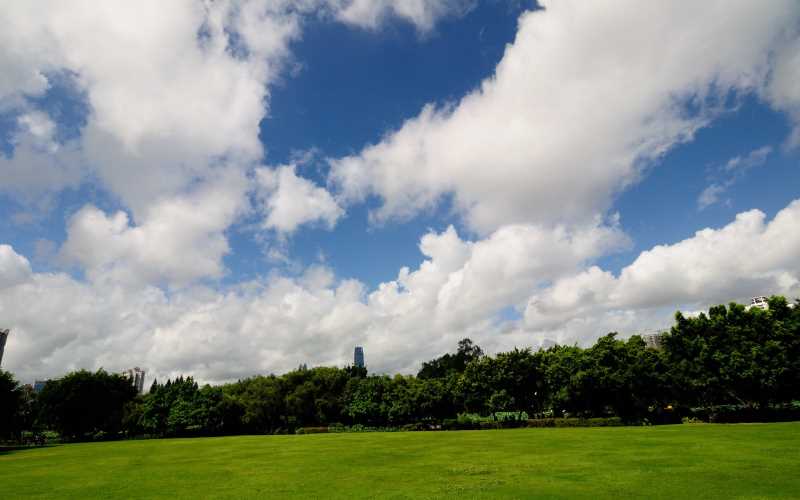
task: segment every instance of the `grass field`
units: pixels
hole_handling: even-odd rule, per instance
[[[34,497],[43,498],[159,497],[172,498],[494,498],[800,498],[800,423],[771,424],[686,425],[655,427],[540,429],[485,431],[334,434],[295,436],[256,436],[87,443],[0,453],[0,498]]]

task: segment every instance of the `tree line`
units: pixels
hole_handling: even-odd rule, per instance
[[[661,339],[661,348],[650,348],[638,334],[622,341],[615,332],[601,337],[592,347],[556,346],[541,350],[517,349],[490,356],[467,338],[458,343],[456,351],[423,363],[416,376],[367,374],[366,369],[354,367],[302,367],[281,375],[261,375],[218,386],[199,385],[191,376],[153,383],[147,394],[137,395],[129,379],[103,371],[78,371],[48,382],[39,394],[19,385],[10,373],[0,371],[0,439],[17,440],[23,431],[53,430],[68,440],[143,436],[158,437],[175,436],[286,433],[301,429],[356,426],[417,429],[437,428],[467,414],[490,419],[525,414],[525,418],[616,417],[628,422],[674,423],[687,416],[706,419],[723,411],[738,412],[748,418],[776,418],[784,409],[797,412],[800,398],[800,307],[791,307],[783,297],[770,297],[768,311],[736,304],[720,305],[692,318],[677,312],[674,326]]]

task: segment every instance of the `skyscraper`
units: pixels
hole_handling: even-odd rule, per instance
[[[365,368],[364,358],[364,354],[362,346],[356,346],[354,352],[354,366],[360,368]]]
[[[143,393],[145,373],[145,370],[138,367],[134,367],[136,368],[129,369],[122,372],[122,375],[130,379],[132,383],[136,389],[139,394]]]
[[[8,335],[9,335],[10,331],[9,329],[0,329],[0,366],[2,366],[2,362],[4,351],[4,349]]]

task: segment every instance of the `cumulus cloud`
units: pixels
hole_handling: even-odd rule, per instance
[[[78,186],[85,175],[85,169],[81,164],[82,155],[78,144],[74,142],[62,144],[54,140],[56,125],[47,114],[37,111],[30,111],[17,117],[18,128],[10,137],[14,150],[13,156],[9,157],[0,153],[0,191],[21,201],[32,203],[47,203],[54,194],[65,188]]]
[[[584,221],[607,209],[614,194],[636,180],[644,167],[709,122],[729,95],[763,90],[769,76],[772,53],[793,42],[800,11],[799,3],[790,0],[765,3],[742,1],[644,3],[634,1],[605,4],[577,1],[544,2],[544,10],[522,14],[515,42],[509,45],[493,76],[454,105],[426,105],[419,115],[355,155],[332,160],[331,182],[353,203],[375,193],[384,200],[374,218],[408,217],[435,205],[444,194],[452,194],[455,206],[473,229],[486,234],[503,224],[526,222],[544,223]],[[791,89],[775,85],[775,101],[790,100]]]
[[[317,264],[296,277],[275,274],[222,289],[194,285],[168,293],[151,285],[105,280],[83,282],[62,273],[32,273],[26,259],[7,246],[0,246],[0,317],[13,331],[4,362],[25,380],[59,374],[78,367],[121,369],[129,365],[145,366],[158,377],[192,374],[205,381],[224,381],[258,373],[288,370],[300,364],[344,364],[349,362],[353,345],[364,345],[371,370],[415,372],[420,362],[449,349],[467,335],[491,352],[518,346],[535,346],[554,341],[586,344],[613,329],[628,334],[667,324],[679,305],[695,310],[711,304],[763,293],[800,293],[800,272],[796,257],[800,251],[800,200],[791,203],[770,221],[759,211],[744,212],[722,229],[703,229],[690,239],[644,251],[616,277],[592,262],[626,244],[626,237],[615,227],[594,223],[579,230],[553,229],[526,225],[503,228],[483,240],[463,240],[453,228],[424,235],[419,244],[425,259],[417,269],[401,268],[397,277],[370,290],[357,280],[338,279],[332,270]],[[523,313],[520,320],[503,318],[501,312],[510,307]]]
[[[91,281],[109,280],[125,283],[145,283],[185,285],[194,280],[206,277],[220,277],[225,272],[220,259],[230,250],[224,232],[246,208],[244,192],[248,189],[246,179],[236,168],[222,172],[210,182],[201,184],[188,194],[178,197],[168,197],[152,204],[142,217],[133,223],[127,213],[120,211],[110,215],[91,205],[85,206],[71,217],[67,226],[68,238],[60,252],[67,260],[80,264]]]
[[[27,280],[31,274],[31,269],[29,261],[24,257],[16,253],[12,247],[8,245],[0,245],[0,288],[4,288],[14,286]]]
[[[9,364],[26,378],[84,366],[117,369],[133,364],[145,366],[160,377],[189,372],[204,380],[228,380],[256,373],[287,370],[301,363],[345,364],[356,344],[367,345],[373,370],[415,370],[419,361],[449,348],[467,334],[489,346],[505,346],[496,313],[509,305],[521,308],[532,291],[558,276],[580,270],[584,263],[625,244],[626,238],[618,229],[597,224],[573,231],[522,226],[505,228],[484,241],[463,241],[452,227],[442,232],[425,234],[419,244],[426,261],[417,269],[401,268],[397,278],[369,291],[357,280],[338,280],[329,268],[316,264],[297,277],[273,275],[220,290],[191,285],[168,294],[144,281],[99,279],[82,282],[63,274],[36,273],[0,294],[0,313],[15,331]],[[120,261],[90,254],[93,248],[103,248],[103,255],[126,251],[149,229],[128,228],[122,215],[119,222],[92,210],[87,215],[101,219],[90,227],[101,227],[102,246],[70,249],[76,255],[85,250],[96,268]],[[143,260],[140,268],[123,270],[128,274],[147,273],[149,263]],[[106,278],[122,271],[112,268],[98,274]],[[35,302],[31,307],[21,307],[28,301]]]
[[[256,192],[264,217],[262,225],[265,229],[273,229],[285,234],[294,232],[301,225],[319,221],[325,223],[328,228],[333,228],[344,212],[326,189],[317,186],[311,181],[296,174],[296,165],[287,165],[274,168],[260,168],[255,171],[257,185]]]
[[[738,214],[733,222],[719,229],[703,229],[690,238],[674,244],[657,246],[642,253],[616,276],[595,266],[574,275],[559,279],[551,286],[532,296],[525,311],[525,323],[528,328],[552,328],[577,318],[589,318],[612,311],[627,311],[633,313],[639,310],[683,306],[696,308],[732,300],[744,300],[753,295],[785,294],[792,296],[800,293],[800,268],[796,258],[800,249],[800,200],[795,200],[768,222],[763,211],[753,210]]]

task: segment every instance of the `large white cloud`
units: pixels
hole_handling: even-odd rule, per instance
[[[722,229],[704,229],[688,240],[647,250],[616,276],[592,264],[595,259],[625,244],[626,238],[614,227],[591,225],[575,231],[528,226],[508,226],[479,241],[462,240],[452,228],[423,236],[419,246],[426,260],[416,269],[401,268],[397,278],[370,290],[356,280],[337,280],[330,269],[314,266],[296,278],[275,274],[220,290],[195,285],[168,293],[150,285],[104,280],[84,282],[62,274],[32,273],[26,259],[7,246],[0,247],[0,318],[13,330],[4,362],[24,380],[59,374],[78,367],[120,369],[138,364],[159,377],[190,373],[205,381],[229,380],[256,373],[288,370],[300,364],[344,364],[349,362],[353,345],[365,345],[369,367],[376,371],[415,371],[420,362],[452,348],[461,337],[469,336],[490,351],[555,341],[586,344],[612,329],[627,334],[670,324],[672,312],[681,305],[695,309],[756,294],[800,293],[800,270],[796,257],[800,252],[800,199],[787,206],[768,223],[759,211],[744,212]],[[502,316],[509,307],[524,313],[520,320]]]
[[[509,306],[521,309],[531,292],[564,274],[578,272],[587,262],[626,243],[626,238],[617,228],[594,225],[573,231],[522,226],[504,228],[484,241],[463,241],[452,227],[440,233],[429,233],[420,240],[420,249],[426,260],[417,270],[401,269],[396,280],[386,282],[370,292],[358,280],[336,280],[330,269],[314,266],[298,277],[273,275],[220,290],[191,285],[167,293],[146,283],[154,281],[145,274],[167,272],[154,266],[163,259],[148,259],[146,238],[158,239],[158,232],[145,223],[142,228],[130,229],[123,213],[109,218],[95,209],[86,208],[71,223],[84,226],[74,232],[92,231],[90,247],[65,246],[71,256],[84,259],[91,278],[85,283],[63,274],[31,273],[29,268],[0,293],[0,317],[15,331],[8,355],[9,366],[23,377],[35,378],[82,366],[120,369],[128,365],[143,365],[160,376],[191,373],[205,380],[225,380],[262,372],[287,370],[301,363],[345,364],[355,344],[367,345],[373,370],[415,370],[419,361],[448,349],[467,334],[491,346],[500,345],[498,312]],[[186,242],[184,266],[167,270],[177,277],[201,265]],[[5,247],[19,268],[24,258]],[[137,259],[118,259],[117,254],[131,252]]]
[[[678,143],[689,139],[719,111],[730,94],[764,90],[772,64],[771,55],[796,39],[800,5],[794,0],[773,1],[641,2],[635,0],[606,3],[564,0],[545,2],[545,10],[526,13],[520,19],[516,40],[508,47],[493,76],[454,105],[427,105],[419,115],[356,155],[333,160],[332,183],[352,202],[374,193],[383,198],[383,206],[374,214],[376,218],[406,217],[436,204],[443,194],[453,193],[455,205],[473,229],[486,233],[506,223],[584,221],[607,209],[614,193],[635,181],[644,167]],[[787,76],[772,90],[775,102],[794,99],[793,80]],[[795,52],[785,51],[778,67],[794,68]]]
[[[128,215],[121,210],[110,216],[92,205],[87,205],[72,216],[67,225],[68,238],[62,249],[63,256],[70,261],[79,263],[92,281],[111,280],[127,283],[147,283],[184,285],[202,277],[221,277],[225,272],[220,259],[230,251],[224,232],[247,207],[245,195],[247,188],[246,178],[236,169],[218,172],[217,176],[208,182],[199,185],[186,195],[167,197],[150,205],[138,225],[131,225]]]
[[[526,308],[525,323],[531,329],[545,329],[559,326],[573,319],[591,317],[611,311],[632,311],[681,306],[696,308],[732,300],[744,300],[754,295],[788,294],[791,298],[800,293],[800,263],[797,258],[800,252],[800,200],[796,200],[783,209],[767,224],[764,212],[756,210],[740,213],[733,222],[719,229],[702,229],[691,238],[669,245],[661,245],[644,252],[617,276],[594,266],[580,273],[563,278],[532,296]]]

